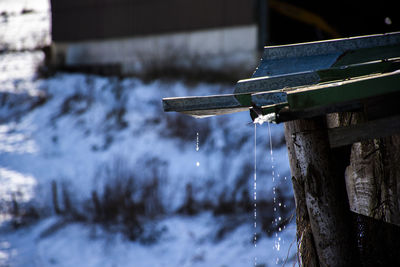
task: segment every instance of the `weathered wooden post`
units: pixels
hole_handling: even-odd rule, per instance
[[[299,250],[304,266],[351,266],[346,264],[355,262],[354,253],[348,253],[354,250],[350,228],[351,221],[347,211],[347,207],[340,190],[341,180],[341,170],[335,167],[335,156],[330,147],[325,117],[319,117],[310,119],[297,120],[285,123],[285,136],[288,148],[296,204],[297,220],[297,234],[300,245]]]
[[[285,137],[289,154],[296,205],[298,252],[303,266],[400,266],[400,134],[400,69],[400,33],[385,34],[265,48],[262,60],[251,79],[238,81],[234,94],[202,97],[167,98],[163,100],[165,111],[176,111],[199,117],[249,110],[253,121],[285,122]]]

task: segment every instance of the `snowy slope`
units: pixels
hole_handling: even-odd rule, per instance
[[[140,177],[147,178],[149,169],[155,168],[162,172],[163,185],[162,196],[164,205],[171,214],[184,204],[186,184],[192,183],[198,201],[218,202],[221,194],[234,191],[233,186],[245,167],[254,165],[254,127],[246,113],[200,121],[194,119],[180,127],[185,127],[183,136],[171,133],[174,120],[168,124],[168,116],[177,118],[184,115],[162,113],[160,99],[165,96],[186,95],[193,93],[208,94],[232,89],[214,85],[199,85],[191,89],[180,82],[166,83],[156,81],[146,85],[135,79],[118,80],[84,75],[60,74],[45,80],[36,80],[27,76],[21,94],[26,94],[33,98],[37,95],[46,95],[46,103],[5,122],[1,123],[0,163],[2,190],[2,201],[10,201],[12,193],[19,193],[19,201],[37,200],[47,211],[52,209],[50,186],[52,180],[61,181],[68,184],[76,199],[84,199],[103,182],[96,174],[98,169],[117,158],[122,158]],[[114,245],[110,253],[118,256],[107,256],[107,262],[117,258],[116,266],[125,266],[124,261],[130,262],[139,257],[137,266],[166,266],[162,262],[171,262],[171,266],[219,266],[241,266],[255,254],[261,263],[274,256],[274,238],[268,239],[263,236],[258,242],[256,250],[251,247],[252,230],[251,213],[248,220],[242,220],[242,225],[220,242],[212,243],[212,234],[190,237],[201,233],[209,225],[220,225],[213,216],[205,215],[187,218],[174,215],[161,220],[159,224],[167,224],[167,234],[157,244],[150,247],[124,241],[115,241],[122,250],[136,251],[121,259],[119,250]],[[46,221],[36,226],[13,233],[8,233],[2,242],[13,247],[5,257],[16,266],[26,266],[23,262],[32,258],[40,263],[31,266],[45,266],[45,263],[61,266],[103,266],[104,254],[94,246],[105,246],[114,235],[101,235],[93,241],[88,233],[95,226],[67,225],[50,237],[38,238],[38,231]],[[267,127],[258,127],[258,168],[257,194],[259,199],[271,200],[273,196]],[[288,173],[287,158],[285,147],[274,149],[276,170],[284,175]],[[294,238],[293,225],[292,230],[284,233],[286,245],[282,243],[279,257],[284,258],[289,244]],[[122,107],[126,110],[121,123],[109,113]],[[282,127],[272,126],[273,143],[282,138]],[[76,250],[64,252],[61,248],[73,242]],[[2,116],[14,113],[13,107],[2,111]],[[287,196],[291,194],[290,187],[286,182],[283,187]],[[247,188],[251,192],[252,174],[247,179]],[[196,152],[196,136],[199,132],[199,150]],[[180,250],[181,246],[192,253],[185,254]],[[188,249],[190,242],[201,242]],[[20,243],[21,235],[29,240]],[[73,253],[82,251],[81,245],[85,249],[82,255]],[[1,83],[7,87],[10,81],[5,80]],[[117,98],[115,90],[120,91],[121,97]],[[83,265],[81,257],[88,257]],[[162,252],[152,252],[154,247]],[[220,254],[226,255],[223,259],[218,258]],[[67,113],[64,104],[69,103]],[[155,162],[155,167],[147,162]],[[197,250],[201,255],[197,257]]]
[[[186,95],[192,93],[209,94],[233,89],[214,85],[199,85],[193,88],[188,88],[180,82],[172,83],[153,82],[147,85],[136,79],[120,80],[83,75],[60,74],[46,80],[33,80],[29,83],[24,84],[24,92],[18,92],[22,99],[26,93],[33,99],[36,95],[44,95],[47,100],[45,104],[26,113],[17,121],[11,119],[2,125],[3,137],[0,144],[2,168],[37,177],[39,183],[44,186],[53,180],[66,179],[70,181],[74,191],[80,196],[89,194],[99,182],[95,174],[101,166],[111,162],[116,158],[122,158],[139,176],[146,177],[146,170],[142,167],[146,162],[157,159],[159,165],[154,168],[165,168],[162,173],[167,177],[165,193],[169,202],[167,206],[174,210],[182,204],[186,184],[190,182],[198,192],[198,197],[207,198],[212,202],[216,201],[215,197],[231,186],[247,165],[253,165],[254,141],[254,128],[247,113],[241,113],[223,117],[198,120],[184,117],[179,114],[163,114],[161,104],[161,97],[176,95]],[[258,146],[265,148],[259,150],[259,159],[264,161],[258,168],[259,174],[270,173],[271,166],[267,160],[268,150],[268,136],[267,127],[261,126],[258,132]],[[271,179],[266,175],[260,175],[259,181],[260,195],[269,198],[268,193],[272,191]],[[275,151],[281,172],[286,175],[288,170],[284,146]],[[274,138],[278,140],[282,137],[282,128],[277,126],[272,128]],[[2,117],[6,117],[20,107],[13,107],[2,111]],[[196,136],[199,132],[199,151],[196,151]],[[117,112],[124,112],[123,118],[118,118]],[[116,97],[118,89],[122,96]],[[9,81],[4,81],[6,88]],[[237,145],[238,140],[243,143]],[[210,187],[210,183],[216,184]]]
[[[92,75],[59,73],[47,79],[39,78],[35,71],[44,58],[40,51],[24,51],[48,43],[48,3],[44,1],[11,1],[0,0],[0,10],[11,14],[0,23],[2,37],[9,50],[0,54],[0,266],[225,266],[274,265],[277,258],[285,259],[295,235],[294,223],[270,237],[258,226],[257,248],[253,244],[253,213],[214,216],[210,211],[224,201],[241,201],[247,197],[251,202],[254,189],[253,173],[255,160],[254,127],[247,112],[199,120],[178,114],[162,112],[162,97],[229,93],[233,90],[230,86],[215,84],[188,85],[180,81],[154,81],[146,83],[134,78],[101,77]],[[158,241],[151,244],[129,241],[119,232],[108,231],[96,224],[70,222],[54,214],[51,187],[53,181],[64,186],[71,194],[72,203],[80,210],[93,191],[101,192],[113,177],[102,174],[117,161],[142,185],[156,176],[161,186],[159,192],[165,211],[157,220],[149,220],[146,224],[157,236]],[[271,163],[268,125],[257,126],[257,201],[273,202],[273,188],[279,186],[283,196],[292,197],[288,163],[286,149],[282,144],[283,130],[280,125],[271,125],[274,164]],[[39,221],[17,230],[10,226],[12,202],[36,206],[42,217]],[[199,214],[190,217],[176,214],[186,201],[188,184],[191,186],[196,203],[206,203],[211,209],[203,208]],[[216,238],[225,227],[231,229],[221,238]],[[22,15],[21,9],[31,9],[36,11]],[[277,203],[265,213],[273,214]],[[296,252],[293,244],[289,257]]]
[[[45,220],[34,227],[11,233],[2,234],[4,240],[0,241],[0,266],[8,266],[51,266],[138,266],[142,267],[167,266],[254,266],[255,260],[258,266],[274,266],[277,255],[286,258],[287,252],[294,240],[295,225],[291,225],[284,233],[281,254],[272,249],[273,244],[270,239],[262,238],[258,243],[256,249],[249,240],[251,233],[247,225],[240,226],[227,238],[220,242],[213,241],[216,220],[208,213],[194,218],[174,217],[161,221],[159,224],[166,232],[160,241],[152,245],[144,245],[134,242],[129,242],[122,236],[117,234],[113,235],[106,233],[100,227],[77,224],[61,225],[59,230],[49,236],[40,235],[50,226],[55,224],[55,219]],[[295,252],[295,242],[290,251],[289,257]]]

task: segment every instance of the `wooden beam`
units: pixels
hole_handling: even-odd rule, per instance
[[[327,106],[350,101],[392,93],[400,91],[400,71],[396,71],[391,73],[370,76],[342,81],[333,82],[328,84],[321,84],[300,89],[289,91],[287,96],[289,107],[292,111],[301,110],[321,106]]]
[[[386,137],[400,133],[400,116],[394,116],[392,117],[386,118],[348,126],[344,127],[340,127],[328,129],[329,140],[331,148],[339,147],[351,144],[362,141],[373,139]]]
[[[276,123],[286,122],[289,121],[301,119],[306,119],[325,115],[330,113],[350,111],[358,111],[362,110],[364,106],[362,101],[351,101],[335,104],[299,110],[293,111],[288,108],[290,107],[282,107],[278,110],[273,110],[269,107],[265,107],[265,113],[276,112]],[[264,106],[263,108],[263,114],[264,112]]]

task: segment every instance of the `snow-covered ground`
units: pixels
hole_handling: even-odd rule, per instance
[[[0,0],[0,51],[5,49],[12,50],[28,50],[37,48],[46,45],[50,43],[50,30],[49,1],[45,0]]]
[[[206,209],[194,216],[177,215],[176,211],[185,204],[189,184],[192,189],[195,202],[216,206],[222,201],[242,200],[245,194],[253,194],[254,142],[254,127],[247,112],[199,120],[192,119],[183,115],[163,112],[161,102],[162,97],[229,93],[233,90],[230,86],[215,84],[188,85],[180,81],[154,81],[146,83],[134,78],[101,77],[92,75],[59,73],[47,79],[37,77],[36,68],[44,58],[40,51],[0,52],[0,266],[251,266],[274,266],[278,257],[280,266],[287,256],[292,260],[296,250],[296,243],[287,251],[295,239],[295,227],[294,222],[270,237],[257,224],[257,246],[253,245],[254,229],[253,213],[215,216]],[[159,218],[147,222],[157,234],[157,241],[151,244],[129,241],[119,232],[107,231],[97,224],[69,222],[53,213],[52,181],[67,188],[75,205],[83,204],[94,191],[101,192],[111,178],[100,174],[115,161],[121,162],[141,185],[156,177],[161,185],[160,196],[165,211]],[[0,0],[0,13],[6,10],[9,16],[0,23],[0,31],[10,50],[33,49],[36,44],[42,45],[48,41],[48,3],[44,0],[33,1]],[[282,145],[283,129],[278,125],[271,125],[274,162],[272,169],[268,125],[257,126],[257,201],[273,202],[273,188],[278,186],[285,197],[292,196],[286,148]],[[12,229],[9,211],[14,202],[35,204],[42,216],[38,221],[18,229]],[[224,226],[232,229],[222,238],[215,238]],[[29,29],[23,42],[19,33],[21,28]],[[274,214],[273,208],[286,203],[275,203],[267,213]],[[22,15],[22,9],[34,11]],[[36,27],[31,27],[32,21],[39,21]],[[280,220],[277,211],[274,219]],[[44,37],[35,38],[44,32]],[[272,172],[276,175],[273,183]]]
[[[156,244],[148,245],[128,241],[119,234],[111,235],[98,227],[79,224],[72,224],[64,225],[58,224],[55,218],[44,220],[37,225],[14,232],[2,234],[0,245],[0,266],[6,266],[133,266],[148,267],[163,266],[254,266],[255,258],[258,266],[275,266],[276,251],[272,249],[271,239],[263,238],[258,241],[256,249],[251,244],[251,232],[248,225],[241,225],[224,240],[217,242],[213,239],[216,229],[216,220],[211,214],[203,214],[195,217],[173,217],[160,221],[159,224],[165,232],[162,237]],[[288,249],[294,238],[295,226],[291,225],[281,236],[285,241],[282,245],[282,254],[285,258]],[[54,225],[60,225],[57,230],[47,236],[48,229]],[[294,244],[288,256],[292,256],[295,249]]]

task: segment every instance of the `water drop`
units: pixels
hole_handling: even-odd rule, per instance
[[[257,149],[256,151],[257,145],[257,127],[255,123],[254,126],[254,185],[253,189],[254,195],[253,194],[254,203],[254,228],[255,230],[257,226],[256,222],[257,216],[257,208],[256,203],[257,197],[256,199],[257,181]],[[254,246],[256,249],[257,245],[257,235],[255,231],[254,233]],[[254,265],[257,266],[257,261],[256,263],[257,258],[255,256],[254,261]]]
[[[200,166],[200,162],[198,160],[196,163],[197,168],[198,167]]]
[[[196,151],[199,151],[199,134],[197,131],[196,136]]]

